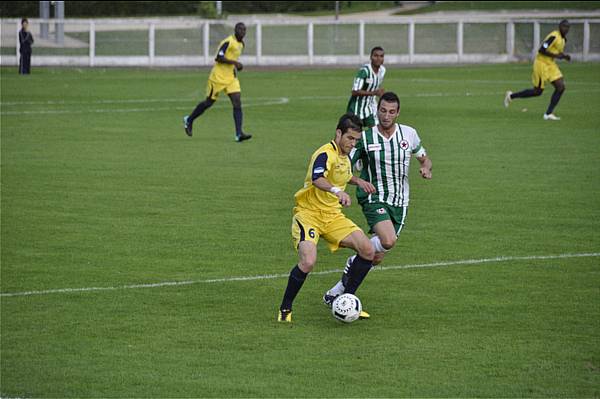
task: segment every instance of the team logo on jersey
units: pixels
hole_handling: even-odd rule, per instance
[[[381,215],[386,214],[386,212],[385,208],[380,208],[376,210],[377,213]]]
[[[400,147],[404,150],[408,150],[409,146],[409,144],[407,140],[402,140],[400,143]]]

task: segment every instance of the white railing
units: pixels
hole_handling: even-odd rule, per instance
[[[250,65],[353,65],[364,61],[371,47],[381,42],[386,51],[386,62],[404,64],[453,63],[502,63],[528,59],[536,52],[544,35],[556,27],[559,20],[502,18],[478,18],[474,17],[420,18],[397,17],[375,22],[361,21],[336,22],[315,20],[257,20],[248,22],[247,47],[241,61]],[[218,41],[232,32],[232,24],[223,21],[188,19],[126,19],[92,20],[80,19],[48,20],[30,19],[36,41],[32,61],[35,66],[212,66]],[[600,18],[572,19],[567,50],[576,61],[600,61]],[[0,65],[18,65],[18,33],[21,21],[13,19],[1,19],[0,24],[2,28]],[[35,28],[42,26],[56,26],[55,32],[64,32],[65,37],[40,38]],[[9,46],[15,50],[11,55],[6,53]]]

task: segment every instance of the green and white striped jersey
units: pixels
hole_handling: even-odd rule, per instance
[[[376,126],[363,132],[362,139],[358,141],[350,155],[353,166],[360,159],[362,164],[361,178],[373,184],[377,191],[372,194],[368,194],[361,189],[357,187],[357,197],[360,204],[381,202],[397,207],[407,207],[409,202],[409,168],[411,156],[421,149],[421,141],[415,129],[407,125],[396,124],[396,129],[393,135],[388,139],[381,134]]]
[[[377,73],[374,72],[370,63],[364,65],[358,72],[354,80],[352,90],[363,90],[374,91],[381,87],[386,70],[382,64]],[[376,96],[351,96],[348,104],[347,111],[353,113],[363,120],[371,115],[376,114]]]

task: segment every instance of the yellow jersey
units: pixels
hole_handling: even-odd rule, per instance
[[[541,47],[545,48],[547,52],[557,55],[564,52],[566,42],[566,38],[562,36],[559,30],[555,30],[548,34],[544,40]],[[536,61],[540,61],[547,64],[555,64],[555,60],[551,57],[545,55],[538,52],[536,56]]]
[[[244,41],[238,41],[234,34],[229,36],[220,42],[217,57],[223,57],[229,60],[238,61],[244,47]],[[212,69],[209,79],[215,82],[220,83],[227,84],[234,80],[237,76],[235,66],[232,64],[228,64],[216,62]]]
[[[341,212],[341,205],[337,196],[330,192],[324,191],[314,186],[312,182],[320,177],[324,177],[334,186],[344,190],[348,182],[352,178],[351,163],[349,156],[340,154],[339,149],[333,140],[329,143],[324,145],[314,152],[311,158],[305,180],[304,187],[295,193],[296,207],[309,210],[334,213]]]

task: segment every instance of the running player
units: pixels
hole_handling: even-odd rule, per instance
[[[371,183],[377,192],[367,192],[360,185],[357,189],[357,198],[373,234],[371,241],[376,253],[373,262],[374,266],[382,261],[385,253],[393,248],[404,226],[409,200],[409,168],[411,157],[415,156],[420,164],[419,172],[424,179],[432,179],[432,164],[415,129],[409,126],[396,123],[400,108],[400,101],[396,93],[388,92],[381,96],[378,106],[378,125],[365,131],[350,156],[353,164],[361,159],[363,167],[360,177]],[[330,307],[335,298],[346,291],[347,287],[343,279],[324,294],[323,301]],[[344,276],[354,260],[351,256],[347,262]]]
[[[355,77],[350,99],[348,104],[347,111],[353,113],[361,118],[365,129],[376,125],[376,96],[379,97],[386,91],[381,87],[386,70],[383,65],[384,59],[384,50],[380,47],[375,47],[371,50],[370,63],[362,66]]]
[[[511,91],[506,92],[503,106],[508,107],[513,99],[518,98],[523,98],[540,96],[544,89],[544,83],[549,80],[555,89],[546,112],[543,116],[543,120],[561,120],[553,112],[565,90],[563,76],[555,61],[557,59],[571,60],[570,55],[564,53],[566,41],[566,36],[570,28],[570,23],[566,20],[562,20],[559,25],[559,29],[554,31],[547,35],[537,53],[533,66],[532,80],[534,87],[515,93]]]
[[[348,156],[361,136],[362,124],[359,118],[352,114],[345,114],[339,120],[335,134],[335,138],[315,151],[311,158],[303,188],[296,192],[294,213],[292,223],[292,237],[299,256],[298,264],[292,268],[278,314],[278,322],[292,322],[292,304],[307,276],[313,270],[317,256],[317,244],[321,236],[326,240],[331,251],[336,251],[341,247],[353,248],[358,253],[348,268],[345,281],[346,293],[353,293],[372,267],[374,251],[369,239],[362,230],[342,213],[341,208],[350,206],[351,202],[350,196],[344,191],[347,183],[355,184],[368,193],[373,193],[376,189],[369,183],[352,175],[350,160]],[[369,316],[363,311],[362,316]]]
[[[233,117],[235,125],[235,140],[239,142],[250,139],[252,136],[243,132],[242,127],[242,122],[243,116],[241,104],[240,83],[237,76],[237,72],[243,70],[243,65],[238,60],[245,45],[243,39],[246,33],[246,27],[242,22],[235,24],[235,30],[234,34],[229,36],[220,42],[215,64],[213,67],[207,83],[206,92],[206,99],[198,104],[191,114],[183,118],[185,131],[188,136],[192,137],[192,127],[194,120],[204,113],[207,109],[211,107],[217,99],[220,92],[223,91],[229,96],[233,107]]]

